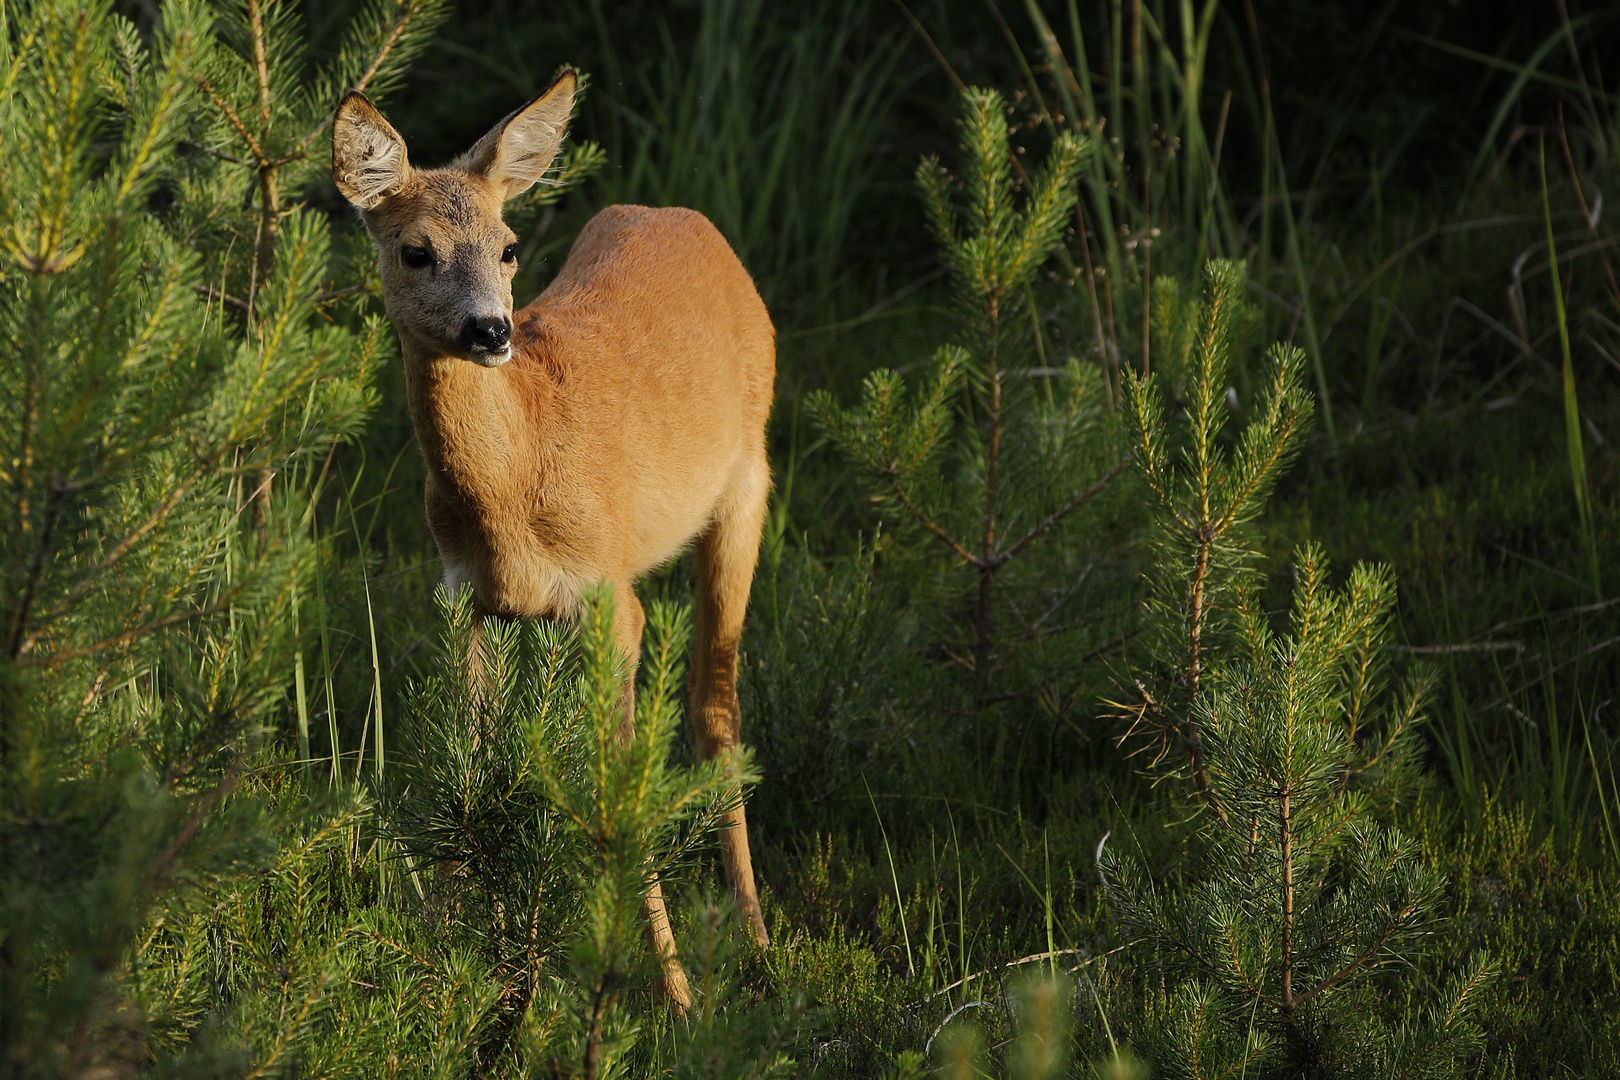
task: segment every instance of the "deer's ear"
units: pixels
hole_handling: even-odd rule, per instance
[[[460,165],[468,171],[482,175],[494,183],[504,199],[510,199],[525,191],[542,178],[559,151],[574,104],[577,81],[573,69],[565,69],[549,89],[529,104],[501,121],[462,158]]]
[[[350,202],[364,210],[371,209],[404,186],[411,172],[404,140],[362,93],[351,91],[343,99],[333,120],[333,176],[339,190]]]

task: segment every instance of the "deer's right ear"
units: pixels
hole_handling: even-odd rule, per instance
[[[351,90],[340,104],[333,120],[333,177],[340,192],[353,204],[364,210],[371,209],[404,186],[411,172],[404,140],[362,93]]]

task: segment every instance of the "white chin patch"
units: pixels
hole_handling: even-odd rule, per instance
[[[498,351],[475,351],[470,354],[473,361],[485,367],[498,367],[507,363],[512,355],[509,347]]]

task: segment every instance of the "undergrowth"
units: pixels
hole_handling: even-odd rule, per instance
[[[1617,181],[1613,23],[1607,10],[1410,6],[1029,3],[558,5],[544,19],[505,1],[123,5],[36,0],[0,8],[0,338],[4,342],[0,663],[0,1076],[964,1076],[1330,1075],[1418,1061],[1436,1075],[1611,1075],[1620,1065],[1620,792],[1615,766],[1617,415],[1620,303],[1605,194]],[[753,593],[741,678],[756,862],[772,947],[743,947],[719,882],[711,830],[730,783],[699,766],[678,720],[688,566],[679,561],[641,585],[651,619],[634,747],[607,746],[623,676],[602,638],[603,598],[580,628],[499,626],[480,639],[453,597],[437,605],[416,451],[367,247],[320,180],[326,91],[366,81],[431,157],[538,92],[565,60],[591,75],[568,182],[524,209],[521,302],[544,285],[587,215],[611,200],[693,205],[717,221],[761,283],[779,327],[780,393],[771,435],[778,487]],[[697,1004],[685,1018],[660,999],[636,912],[650,872],[663,882]],[[1315,918],[1319,991],[1285,991],[1281,868],[1296,859],[1300,925]],[[1284,854],[1278,793],[1298,781],[1321,826]],[[1339,619],[1368,631],[1304,675],[1291,665]],[[468,652],[483,647],[497,675],[479,690]],[[1223,933],[1259,979],[1214,955]],[[1280,745],[1319,763],[1275,768]]]

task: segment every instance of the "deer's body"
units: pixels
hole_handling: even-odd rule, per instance
[[[698,566],[698,614],[692,672],[692,719],[703,759],[739,745],[736,657],[770,485],[764,431],[774,391],[774,331],[747,271],[712,224],[691,210],[611,206],[587,223],[555,281],[531,305],[513,313],[510,282],[516,267],[516,239],[501,219],[501,204],[541,178],[556,154],[572,107],[574,80],[567,72],[544,96],[505,119],[458,162],[446,169],[416,170],[408,164],[403,140],[360,94],[346,96],[334,121],[334,176],[342,193],[360,208],[378,248],[386,307],[401,339],[411,414],[428,469],[425,509],[451,587],[469,586],[481,615],[573,618],[585,588],[603,580],[614,586],[617,640],[627,658],[637,657],[644,620],[634,581],[691,545]],[[721,836],[724,868],[755,941],[765,943],[743,812],[738,806]],[[690,1000],[656,881],[646,911],[668,994],[682,1007]]]
[[[710,222],[691,210],[615,206],[597,214],[581,233],[564,268],[543,295],[513,316],[511,360],[489,369],[454,357],[406,356],[408,390],[414,425],[428,464],[427,512],[451,585],[470,584],[480,609],[502,615],[571,617],[583,587],[603,579],[618,585],[622,606],[632,580],[664,563],[742,505],[762,507],[769,480],[763,435],[773,393],[774,349],[771,322],[746,272]]]

